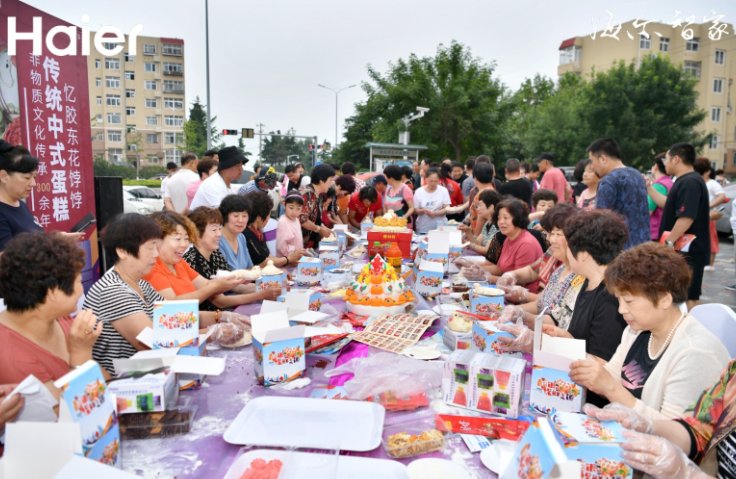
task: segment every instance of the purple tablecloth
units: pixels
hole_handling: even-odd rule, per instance
[[[326,356],[308,355],[306,375],[313,382],[305,388],[292,391],[282,391],[257,385],[254,373],[252,346],[236,350],[211,350],[209,355],[227,358],[225,371],[221,376],[208,378],[202,389],[182,392],[182,398],[189,398],[198,408],[192,430],[187,434],[165,438],[133,440],[123,439],[123,467],[126,471],[151,478],[222,478],[243,448],[225,443],[223,433],[249,400],[261,396],[286,395],[307,398],[315,388],[329,383],[323,372],[354,357],[365,356],[376,350],[354,342],[344,348],[340,356]],[[442,453],[427,454],[421,457],[443,457],[463,464],[474,478],[492,478],[497,477],[480,463],[479,453],[471,454],[458,435],[446,435],[447,445]],[[386,414],[385,426],[399,421],[409,423],[427,415],[426,409],[417,411]],[[373,451],[362,453],[343,452],[343,454],[377,458],[389,458],[380,446]],[[260,305],[244,305],[237,310],[247,315],[257,313]],[[341,311],[344,305],[341,301],[327,301]],[[407,464],[416,458],[410,458],[400,461]],[[463,414],[462,410],[456,409],[454,414]],[[341,384],[347,381],[348,377],[343,377]],[[428,306],[424,304],[417,309],[423,309]]]

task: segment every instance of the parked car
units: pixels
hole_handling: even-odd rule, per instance
[[[128,191],[123,190],[123,209],[124,213],[137,213],[147,215],[153,212],[150,206],[146,204],[140,199],[136,197]]]
[[[733,200],[736,199],[736,183],[732,183],[724,187],[724,192],[729,201],[718,207],[719,211],[724,215],[716,222],[716,228],[718,232],[729,236],[732,234],[732,230],[730,220]]]
[[[164,202],[161,194],[146,186],[133,185],[131,186],[123,186],[123,190],[142,203],[152,212],[164,210]]]

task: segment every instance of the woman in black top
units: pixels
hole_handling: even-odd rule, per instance
[[[283,267],[291,265],[295,265],[304,254],[305,250],[298,250],[293,252],[287,256],[275,257],[271,256],[270,251],[263,235],[263,229],[267,223],[273,206],[273,202],[269,195],[264,192],[258,191],[249,193],[247,197],[248,207],[248,226],[242,234],[245,236],[249,254],[254,265],[261,266],[265,266],[270,259],[273,262],[274,266]]]

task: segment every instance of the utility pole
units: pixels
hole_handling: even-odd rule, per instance
[[[206,131],[207,149],[209,150],[212,145],[211,130],[210,89],[210,76],[209,53],[209,31],[208,8],[208,0],[205,0],[205,17],[206,39]]]
[[[262,150],[263,126],[264,128],[265,124],[259,123],[256,125],[259,129],[259,134],[258,132],[259,138],[259,146],[258,157],[260,162],[262,162],[261,152]]]

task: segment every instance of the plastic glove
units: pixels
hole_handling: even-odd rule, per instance
[[[508,302],[520,304],[525,303],[529,301],[529,292],[526,288],[516,285],[518,286],[513,286],[505,290],[506,292],[505,297]]]
[[[466,267],[462,267],[460,271],[461,276],[465,277],[467,280],[474,281],[481,281],[486,279],[486,272],[483,268],[476,264],[471,265]]]
[[[603,421],[613,420],[619,423],[627,429],[642,433],[649,434],[653,434],[653,420],[639,414],[632,409],[618,403],[613,402],[601,409],[591,404],[584,404],[583,412],[593,418]]]
[[[223,323],[230,323],[240,327],[246,330],[250,330],[250,317],[243,315],[230,311],[221,311],[220,322]]]
[[[211,332],[209,340],[222,346],[229,347],[233,347],[245,337],[246,329],[233,323],[227,323],[221,322],[210,327]]]
[[[531,353],[533,346],[533,331],[528,328],[524,325],[519,325],[508,323],[498,324],[498,330],[510,333],[516,337],[512,339],[512,338],[501,336],[497,337],[500,344],[501,342],[501,349],[508,352],[514,352],[518,351]]]
[[[465,258],[459,257],[460,258],[456,258],[453,262],[456,266],[461,267],[468,267],[473,265],[473,263],[469,260]]]
[[[624,435],[627,440],[622,444],[624,461],[635,469],[643,472],[656,479],[701,479],[710,477],[694,464],[681,449],[663,437],[625,430]]]
[[[522,324],[525,317],[525,312],[521,307],[510,305],[506,305],[502,310],[500,314],[498,319],[499,323],[509,323]]]
[[[514,275],[510,272],[506,272],[501,275],[496,282],[496,287],[503,290],[507,292],[510,289],[516,285],[516,279]]]

